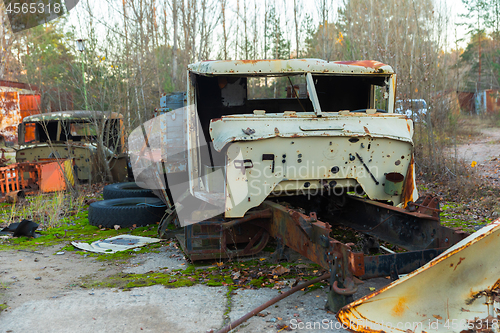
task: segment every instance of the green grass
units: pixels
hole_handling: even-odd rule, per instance
[[[75,250],[69,242],[76,241],[81,241],[90,243],[97,240],[104,239],[123,234],[129,234],[150,237],[157,237],[157,226],[153,225],[137,228],[132,230],[128,228],[102,230],[97,227],[88,224],[88,213],[87,209],[83,209],[78,213],[72,216],[62,218],[57,227],[49,227],[44,230],[40,231],[40,237],[35,238],[21,237],[4,240],[0,240],[0,251],[25,249],[28,250],[35,250],[44,247],[65,244],[63,249],[68,251]],[[126,255],[121,254],[104,254],[113,260]]]
[[[445,202],[439,207],[442,211],[440,215],[440,220],[443,225],[447,227],[454,228],[459,228],[464,231],[471,233],[475,232],[474,226],[476,226],[476,222],[467,220],[462,218],[462,215],[459,214],[463,208],[460,204],[449,202]]]
[[[277,282],[293,279],[299,276],[304,280],[308,280],[317,277],[319,266],[311,264],[307,269],[295,270],[292,268],[299,264],[286,263],[291,272],[278,277],[271,275],[272,265],[258,261],[251,261],[249,262],[239,262],[225,263],[220,266],[202,267],[198,267],[192,264],[184,269],[175,269],[170,271],[167,269],[162,269],[158,272],[151,272],[143,274],[139,274],[121,273],[109,276],[101,280],[96,280],[95,276],[92,275],[82,278],[81,286],[87,288],[119,288],[125,290],[129,290],[132,288],[156,285],[162,285],[168,288],[188,287],[198,284],[209,286],[226,286],[230,292],[240,288],[245,289],[271,288],[275,286]],[[232,274],[237,271],[241,272],[241,277],[246,277],[245,281],[239,280],[233,280]],[[327,284],[319,283],[311,287],[314,290],[320,288]],[[251,275],[255,273],[261,273],[261,275],[256,274],[251,278]]]
[[[162,285],[169,288],[174,288],[191,286],[197,284],[204,284],[210,286],[214,286],[233,285],[229,269],[220,270],[215,267],[207,269],[201,269],[197,270],[192,264],[184,270],[174,270],[170,272],[159,272],[140,274],[127,274],[121,273],[110,276],[101,281],[93,281],[93,276],[87,276],[82,279],[82,286],[88,288],[120,288],[126,290],[133,288],[157,285]]]

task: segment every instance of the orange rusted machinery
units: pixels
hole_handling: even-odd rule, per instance
[[[74,185],[73,163],[73,159],[49,159],[41,161],[33,162],[15,163],[0,168],[0,191],[4,196],[12,192],[18,191],[31,192],[40,191],[45,193],[66,190],[69,184]]]
[[[10,143],[17,143],[17,128],[19,123],[27,116],[38,114],[40,113],[41,97],[37,87],[24,83],[0,80],[0,138]]]

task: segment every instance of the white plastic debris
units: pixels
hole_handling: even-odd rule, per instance
[[[128,235],[121,235],[102,240],[96,241],[90,244],[82,242],[70,242],[73,246],[82,250],[98,253],[113,253],[139,247],[146,245],[150,243],[155,243],[161,240],[157,238],[144,237],[140,236]]]

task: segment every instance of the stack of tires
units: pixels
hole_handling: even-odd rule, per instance
[[[107,228],[113,228],[116,224],[123,228],[135,226],[143,226],[159,222],[165,213],[166,205],[148,189],[141,188],[134,182],[127,182],[108,185],[104,187],[103,194],[104,200],[95,202],[90,204],[88,217],[90,225]]]

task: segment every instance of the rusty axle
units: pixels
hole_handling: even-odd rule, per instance
[[[298,285],[292,288],[288,291],[272,299],[258,307],[254,309],[242,317],[231,323],[220,330],[216,333],[226,333],[238,326],[252,317],[258,313],[281,300],[298,291],[311,285],[326,279],[330,279],[330,273],[327,273],[317,278]]]

